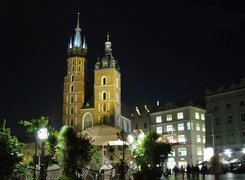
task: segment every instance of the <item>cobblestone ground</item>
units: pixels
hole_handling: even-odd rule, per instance
[[[186,174],[183,179],[182,176],[178,175],[176,178],[174,175],[170,175],[168,179],[164,179],[167,180],[215,180],[213,175],[205,175],[204,179],[201,174],[198,179],[196,176],[194,179],[191,177],[192,178],[187,178]],[[227,173],[219,176],[219,180],[245,180],[245,174],[239,174]]]

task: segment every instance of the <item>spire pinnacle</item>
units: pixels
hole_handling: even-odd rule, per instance
[[[81,34],[80,36],[81,29],[79,25],[79,14],[81,13],[78,12],[77,27],[75,29],[76,32],[74,40],[74,46],[77,47],[81,47],[82,43],[81,42]]]
[[[109,31],[107,34],[107,41],[105,43],[105,53],[111,53],[112,49],[111,48],[111,42],[109,40]]]

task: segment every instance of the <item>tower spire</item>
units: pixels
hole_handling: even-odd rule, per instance
[[[75,29],[76,34],[75,35],[74,42],[74,46],[77,47],[81,47],[81,43],[82,45],[81,40],[81,33],[80,35],[81,29],[79,25],[79,17],[80,13],[78,11],[77,25],[77,27]]]
[[[109,31],[107,34],[107,41],[105,43],[105,53],[107,54],[111,54],[112,49],[111,48],[111,43],[109,39]]]

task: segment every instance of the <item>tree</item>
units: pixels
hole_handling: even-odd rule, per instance
[[[11,135],[11,133],[10,129],[6,128],[1,128],[0,131],[0,178],[1,180],[5,180],[10,179],[10,178],[13,173],[16,168],[17,170],[17,166],[22,159],[23,157],[22,150],[23,152],[23,144],[19,143],[17,138],[16,137]]]
[[[168,154],[170,154],[172,150],[172,147],[170,143],[164,139],[159,136],[156,132],[148,132],[143,139],[141,136],[143,132],[141,131],[140,133],[136,131],[136,145],[133,149],[132,147],[133,154],[133,158],[137,166],[138,170],[140,170],[144,175],[144,176],[151,180],[156,174],[156,165],[160,165],[160,155],[162,156],[161,159],[163,162],[168,158]]]
[[[25,127],[27,132],[33,134],[33,136],[35,139],[36,142],[36,134],[39,129],[43,127],[45,127],[48,129],[49,135],[47,140],[46,143],[48,146],[48,150],[50,158],[49,163],[56,163],[54,156],[55,156],[55,148],[57,144],[58,133],[59,132],[55,130],[50,123],[50,121],[48,117],[41,116],[39,119],[25,120],[18,121],[20,122],[18,123],[22,125]]]

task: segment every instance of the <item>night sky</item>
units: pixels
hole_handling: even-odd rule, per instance
[[[204,101],[205,89],[215,89],[222,85],[227,88],[231,82],[239,83],[245,73],[244,69],[245,53],[245,13],[244,6],[234,1],[227,2],[223,1],[188,1],[166,0],[157,2],[149,1],[141,1],[137,3],[133,1],[100,1],[96,3],[91,1],[36,1],[38,0],[13,2],[4,0],[4,19],[2,28],[4,32],[1,37],[1,45],[2,49],[0,78],[1,82],[0,95],[0,120],[7,119],[7,127],[11,127],[14,134],[21,134],[22,130],[17,122],[22,119],[28,119],[38,118],[42,115],[47,116],[59,127],[61,123],[61,119],[63,84],[63,78],[66,73],[66,61],[67,57],[66,50],[70,35],[74,37],[77,20],[77,12],[80,11],[80,26],[88,44],[88,73],[89,79],[93,84],[93,70],[98,56],[102,57],[104,53],[104,44],[107,32],[110,32],[110,39],[112,43],[113,55],[118,61],[121,68],[122,82],[122,103],[130,107],[137,105],[152,104],[158,100],[162,103],[188,101]]]

